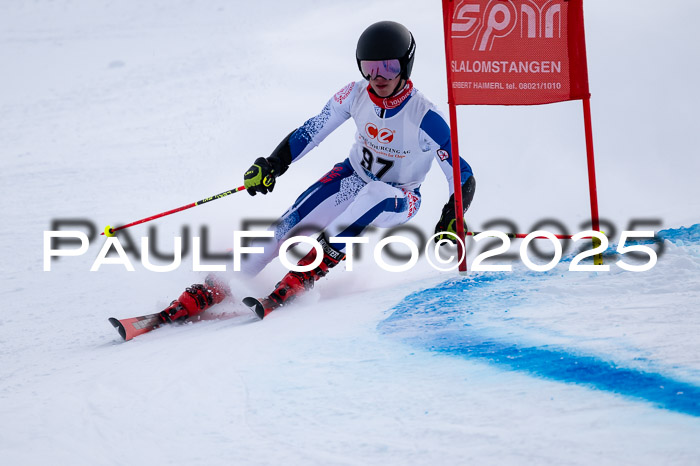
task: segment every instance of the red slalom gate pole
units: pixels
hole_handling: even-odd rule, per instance
[[[130,223],[119,227],[113,228],[109,225],[108,225],[101,234],[110,237],[114,236],[114,232],[121,230],[159,218],[198,206],[211,201],[220,199],[229,195],[236,193],[245,189],[244,185],[231,190],[206,198],[184,206],[164,212],[142,219]]]
[[[586,146],[587,154],[587,159],[589,186],[589,190],[591,214],[591,228],[596,231],[600,231],[597,192],[593,141],[591,112],[590,105],[590,97],[582,98],[583,108]],[[594,265],[603,265],[603,259],[602,254],[597,254],[594,258]],[[599,242],[594,238],[593,243],[594,248],[599,246]]]
[[[455,104],[452,86],[451,71],[450,66],[453,54],[449,28],[451,21],[454,6],[451,0],[443,0],[442,4],[443,12],[444,41],[445,45],[446,60],[447,90],[449,111],[452,158],[455,209],[456,217],[456,233],[461,242],[458,241],[458,257],[464,257],[459,264],[459,272],[464,275],[467,271],[467,266],[466,253],[463,249],[465,242],[464,220],[460,162],[458,136],[456,104]]]
[[[595,166],[593,143],[592,126],[590,105],[590,101],[589,97],[582,100],[584,113],[585,136],[587,153],[587,158],[590,198],[592,229],[598,231],[599,231],[599,220]]]

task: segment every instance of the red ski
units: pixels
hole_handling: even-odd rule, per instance
[[[115,327],[122,338],[127,341],[137,336],[151,331],[163,324],[163,321],[158,313],[136,317],[123,319],[109,318],[109,322]]]
[[[153,314],[123,319],[109,318],[109,322],[113,325],[123,339],[127,341],[135,337],[151,331],[162,326],[169,325],[171,323],[164,322],[160,313]],[[251,315],[246,311],[240,312],[236,311],[232,312],[206,312],[188,319],[181,319],[171,324],[177,324],[196,323],[201,321],[218,320],[227,320]]]

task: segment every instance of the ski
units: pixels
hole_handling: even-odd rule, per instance
[[[281,306],[281,305],[269,298],[259,298],[247,297],[242,300],[243,304],[253,311],[261,320],[271,312]]]
[[[129,341],[135,337],[149,332],[156,329],[170,324],[163,321],[161,317],[160,313],[140,316],[130,318],[118,319],[112,317],[108,319],[111,324],[125,341]],[[173,324],[179,324],[196,323],[201,321],[218,320],[226,320],[243,317],[249,315],[248,311],[238,312],[217,312],[205,311],[205,312],[192,318],[182,319],[173,322]]]
[[[112,317],[108,319],[109,321],[118,332],[121,337],[126,341],[130,340],[137,336],[151,331],[164,324],[159,314],[150,314],[131,318],[119,319]]]

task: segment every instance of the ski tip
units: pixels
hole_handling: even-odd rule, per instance
[[[258,317],[262,320],[265,314],[264,311],[264,307],[261,302],[257,299],[252,297],[247,297],[241,302],[255,312]]]
[[[123,325],[118,319],[112,317],[108,319],[109,321],[118,332],[123,339],[126,340],[126,331]]]

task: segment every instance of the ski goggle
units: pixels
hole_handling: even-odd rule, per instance
[[[367,80],[376,78],[376,77],[380,76],[387,80],[395,79],[401,72],[401,65],[399,59],[392,59],[388,60],[364,60],[360,61],[360,67],[362,74]]]

